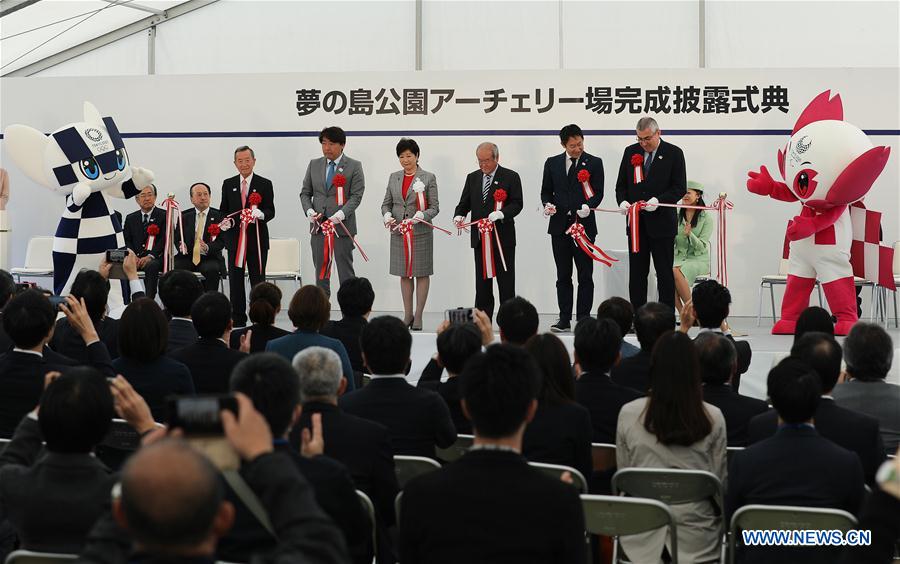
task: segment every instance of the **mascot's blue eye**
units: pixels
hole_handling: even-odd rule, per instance
[[[89,180],[93,180],[98,178],[100,174],[100,170],[98,165],[94,158],[89,159],[81,160],[79,164],[80,164],[80,168],[83,173]]]
[[[122,149],[116,150],[116,156],[117,160],[116,162],[118,170],[123,171],[127,163],[127,159],[124,148]]]

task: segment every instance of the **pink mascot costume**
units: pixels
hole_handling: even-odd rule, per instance
[[[817,278],[820,281],[830,308],[837,319],[834,333],[845,336],[858,319],[854,275],[880,282],[879,273],[890,264],[891,249],[879,245],[880,214],[865,209],[861,202],[888,162],[890,148],[882,146],[874,147],[862,130],[844,121],[840,95],[830,98],[830,91],[825,91],[812,100],[800,116],[784,149],[778,151],[778,166],[785,183],[774,180],[763,165],[758,172],[748,172],[747,188],[751,192],[786,202],[801,201],[801,212],[789,222],[786,235],[789,246],[789,267],[780,320],[773,327],[772,334],[793,334],[800,314],[807,306]],[[892,275],[888,285],[893,288]]]

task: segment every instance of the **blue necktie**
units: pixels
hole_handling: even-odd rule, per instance
[[[336,163],[333,161],[329,161],[328,168],[325,181],[325,185],[326,189],[331,186],[332,180],[335,174]]]
[[[649,172],[649,169],[652,163],[653,157],[653,152],[649,152],[648,154],[647,152],[647,158],[645,159],[644,166],[644,175],[646,178]]]

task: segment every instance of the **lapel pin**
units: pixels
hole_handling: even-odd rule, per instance
[[[499,183],[499,182],[495,180],[494,183],[496,185],[500,184]]]
[[[658,159],[662,160],[663,158],[663,156],[659,156]]]

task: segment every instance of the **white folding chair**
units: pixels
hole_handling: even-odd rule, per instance
[[[294,238],[278,239],[280,238],[274,238],[270,240],[266,269],[266,280],[291,280],[295,282],[295,287],[299,287],[301,282],[300,243],[298,239]]]
[[[414,456],[394,455],[394,461],[395,471],[399,487],[402,489],[408,481],[418,476],[441,468],[441,464],[430,458],[418,456]]]
[[[364,492],[360,490],[355,490],[368,517],[372,533],[372,538],[374,553],[377,554],[376,516],[374,505],[370,497]]]
[[[53,237],[34,237],[29,240],[26,251],[25,266],[11,269],[10,273],[16,277],[17,282],[20,282],[23,276],[32,277],[52,277],[54,273],[54,269],[52,259],[53,241]]]
[[[586,532],[614,538],[612,564],[621,563],[619,551],[619,537],[636,534],[668,526],[671,542],[671,563],[678,564],[677,535],[677,524],[673,513],[667,505],[657,500],[647,499],[626,498],[614,496],[586,495],[581,496]]]
[[[773,325],[777,320],[775,306],[774,286],[779,285],[787,285],[789,259],[781,259],[778,274],[768,274],[761,277],[758,295],[758,305],[757,326],[761,325],[762,298],[763,288],[768,285],[770,296],[772,317]],[[820,281],[816,280],[815,285],[817,292],[819,304],[822,307],[824,303]]]
[[[37,552],[28,550],[17,550],[10,553],[5,560],[5,564],[56,564],[64,562],[70,562],[76,560],[77,555],[71,554]]]
[[[437,449],[437,456],[441,461],[451,462],[461,458],[468,450],[472,446],[474,439],[474,435],[458,434],[457,439],[454,444],[444,449]]]
[[[563,472],[569,472],[572,477],[573,482],[573,486],[577,488],[580,494],[588,492],[588,485],[584,475],[576,469],[568,466],[536,462],[529,462],[530,465],[540,470],[546,474],[557,479],[561,479]]]
[[[591,447],[592,455],[592,465],[594,471],[602,471],[607,470],[616,466],[616,445],[607,443],[592,443]]]

